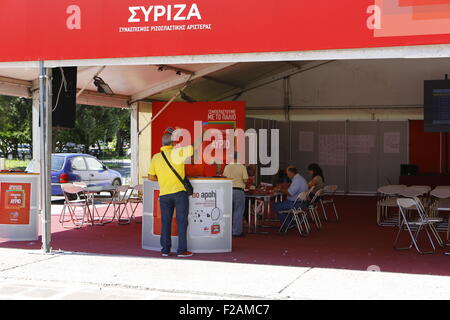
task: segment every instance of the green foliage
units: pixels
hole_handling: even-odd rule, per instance
[[[115,108],[100,107],[77,105],[77,116],[75,128],[73,129],[54,128],[53,133],[54,150],[61,150],[69,143],[74,143],[84,146],[84,152],[88,152],[90,146],[97,145],[100,150],[104,144],[111,144],[115,145],[117,156],[124,156],[124,144],[129,143],[130,139],[130,110]],[[0,151],[5,155],[12,154],[15,159],[18,155],[18,146],[21,144],[32,144],[32,101],[29,99],[4,96],[0,96]]]
[[[103,143],[109,143],[116,139],[119,134],[122,139],[120,147],[123,149],[123,143],[129,141],[130,137],[129,129],[130,123],[130,110],[112,108],[77,105],[77,118],[75,128],[71,129],[54,129],[54,136],[55,146],[60,150],[64,148],[69,142],[84,145],[84,152],[88,152],[89,147],[96,145],[101,150]]]
[[[32,101],[29,99],[4,96],[0,96],[0,149],[4,155],[12,153],[14,157],[18,155],[18,148],[19,144],[31,144],[32,138],[31,126],[32,120]]]

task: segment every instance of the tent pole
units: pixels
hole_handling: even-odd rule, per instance
[[[43,253],[51,253],[51,169],[52,135],[51,90],[51,81],[48,69],[44,67],[44,62],[40,60],[39,67],[39,106],[40,128],[39,132],[41,144],[40,149],[41,153],[40,162],[41,188],[41,201],[42,239],[42,249]]]

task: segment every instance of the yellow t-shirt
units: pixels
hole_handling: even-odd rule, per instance
[[[149,174],[157,177],[160,188],[160,196],[176,193],[182,191],[186,191],[183,185],[167,164],[160,152],[153,157],[150,165]],[[165,146],[160,149],[166,156],[172,166],[178,173],[183,180],[185,176],[185,160],[193,155],[193,147],[191,146],[180,148],[173,148],[173,146]]]
[[[224,169],[223,176],[227,177],[228,178],[233,179],[233,188],[238,188],[245,189],[245,182],[248,178],[247,168],[242,164],[236,163],[232,163],[227,165]]]

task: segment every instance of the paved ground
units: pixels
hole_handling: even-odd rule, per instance
[[[400,298],[415,299],[450,299],[450,277],[397,274],[366,271],[367,272],[310,268],[258,265],[173,259],[162,259],[63,253],[56,253],[52,255],[43,255],[35,251],[8,249],[0,249],[0,299],[187,299],[396,299]]]

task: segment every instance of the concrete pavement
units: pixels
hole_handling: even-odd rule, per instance
[[[313,268],[291,267],[198,261],[190,259],[182,260],[174,258],[164,259],[86,254],[59,253],[44,255],[36,251],[9,249],[0,249],[0,299],[191,299],[403,299],[450,299],[450,277],[385,273]]]

